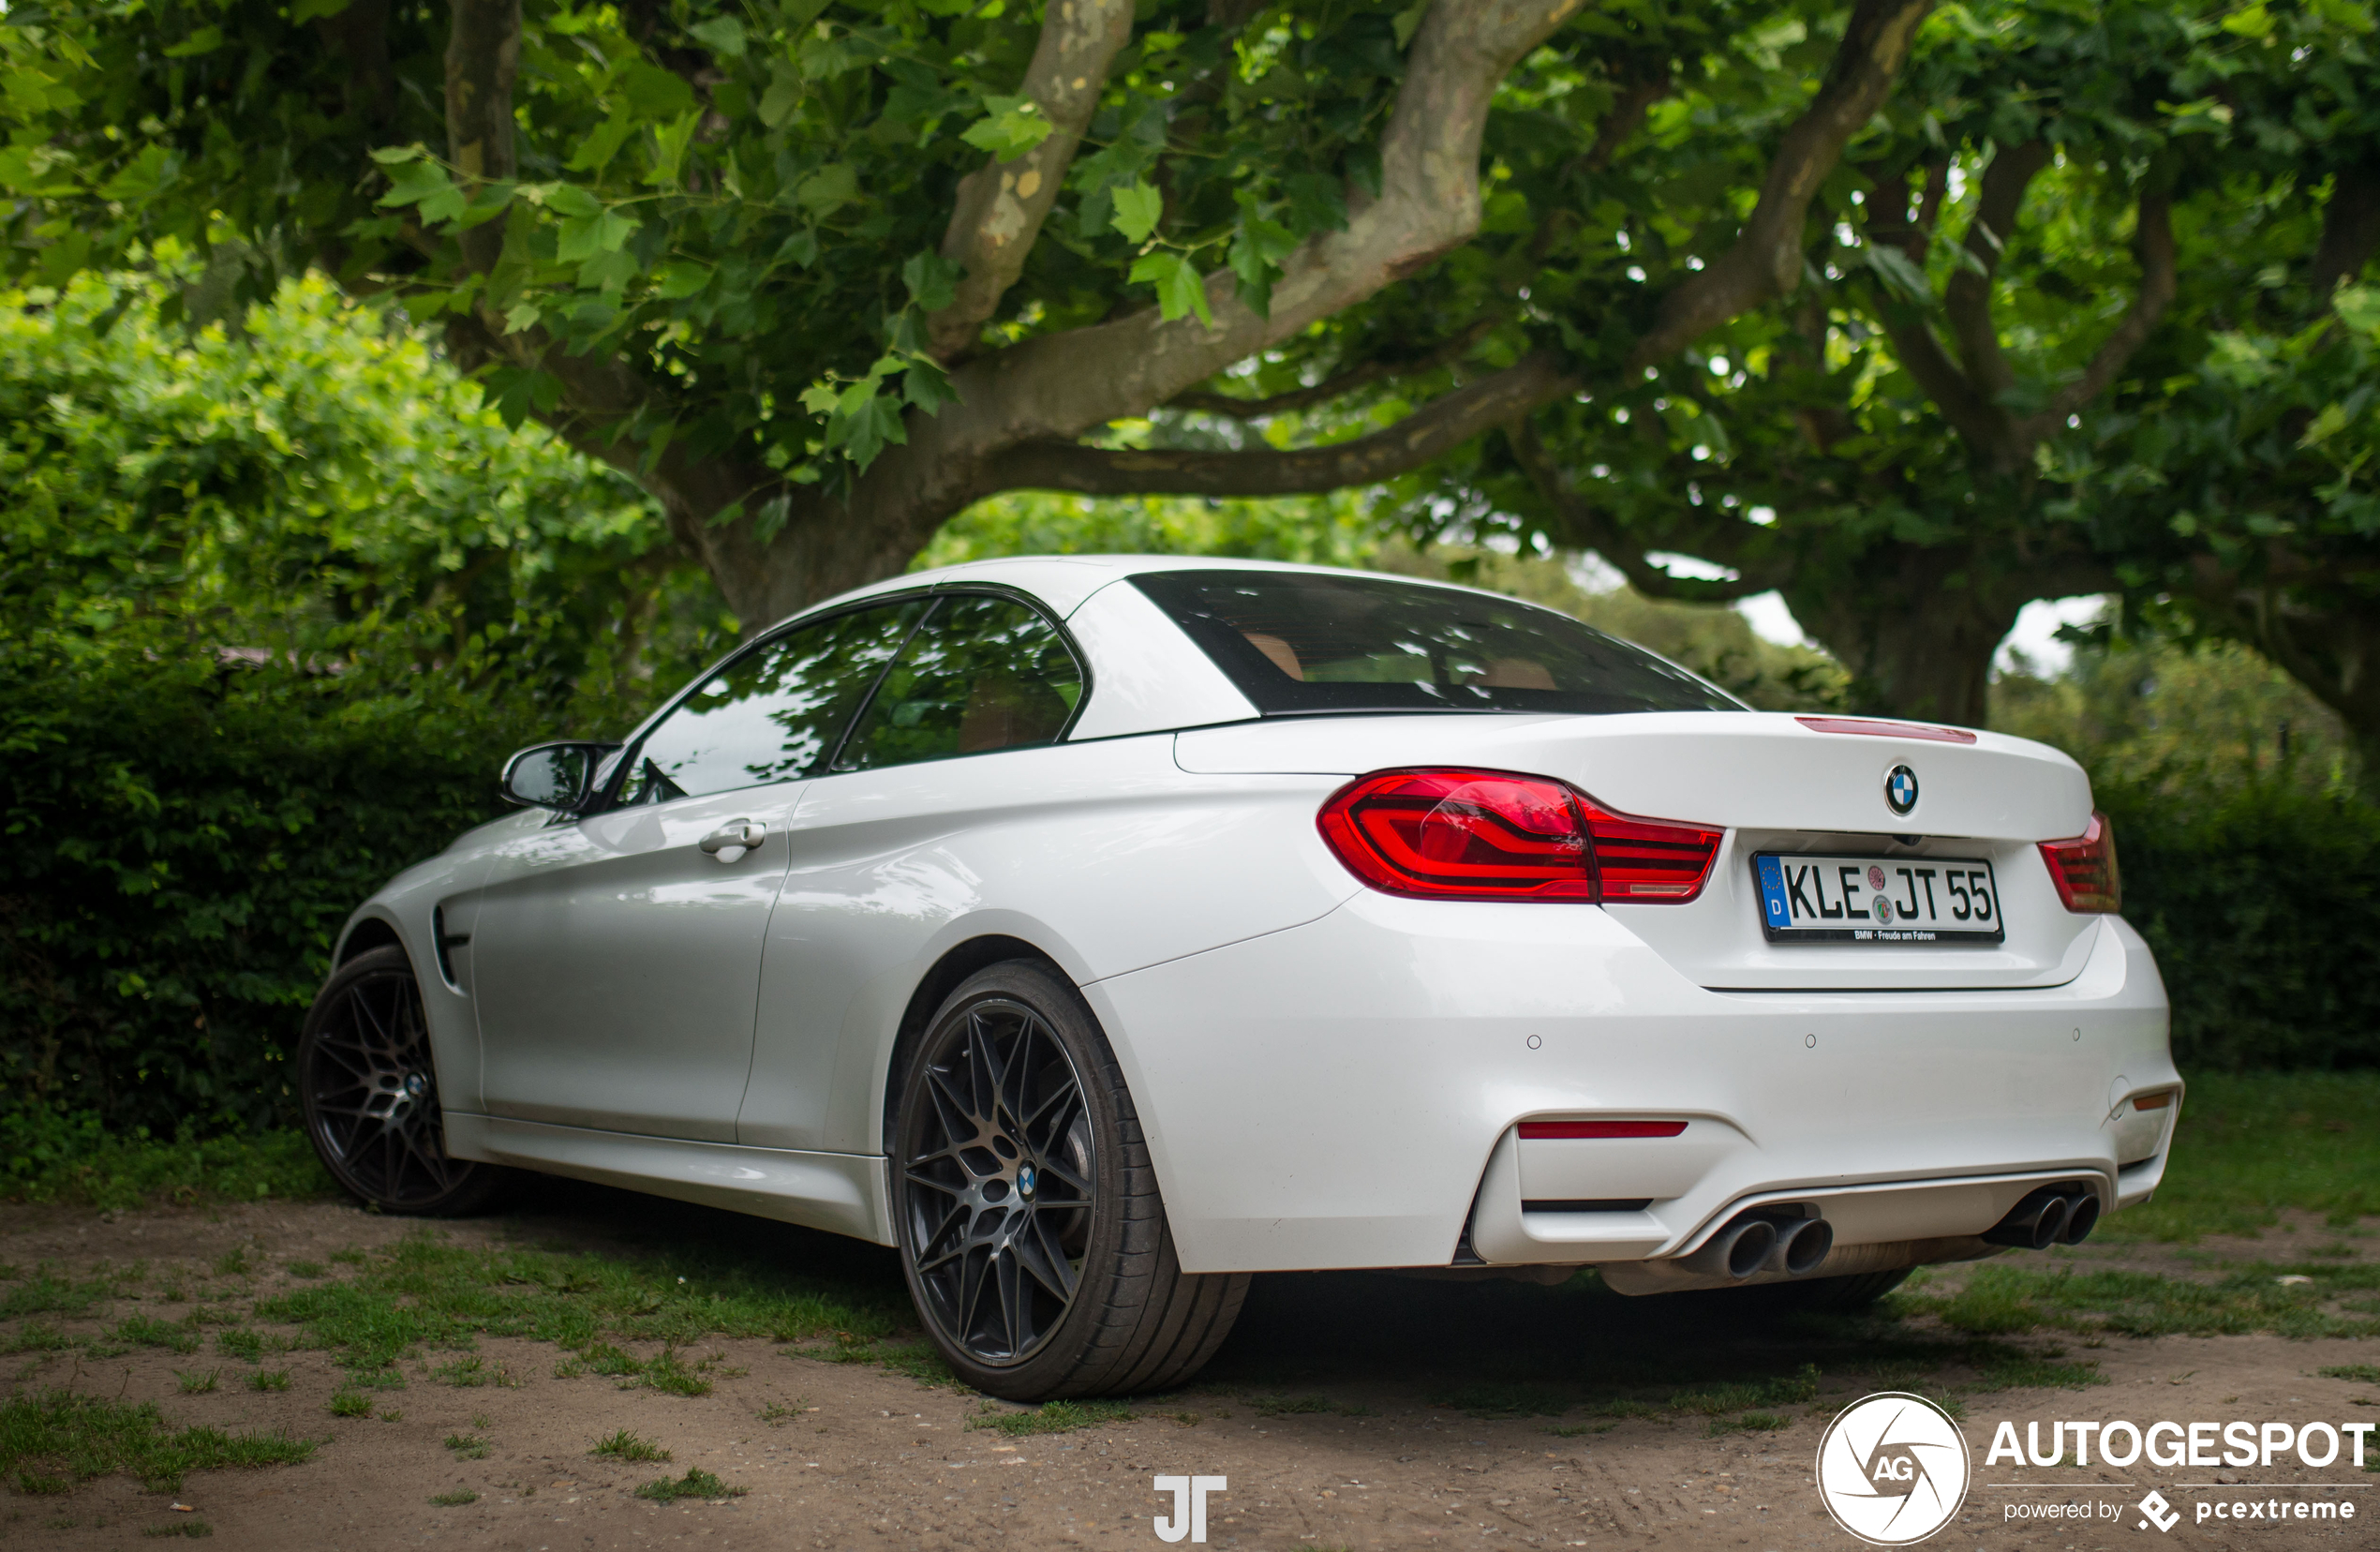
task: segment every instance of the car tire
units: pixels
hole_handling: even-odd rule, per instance
[[[893,1208],[905,1277],[925,1328],[962,1382],[1016,1402],[1167,1390],[1186,1381],[1207,1363],[1235,1322],[1249,1286],[1248,1275],[1190,1275],[1182,1270],[1138,1115],[1107,1037],[1073,985],[1049,965],[1019,960],[985,968],[954,990],[904,1054],[891,1128]]]
[[[494,1165],[449,1158],[445,1151],[437,1077],[418,981],[403,948],[393,944],[357,955],[338,967],[318,995],[300,1031],[293,1065],[304,1128],[324,1168],[344,1190],[373,1210],[404,1216],[455,1216],[483,1209],[498,1189],[506,1172]]]

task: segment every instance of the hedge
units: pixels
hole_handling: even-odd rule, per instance
[[[320,672],[116,653],[69,660],[0,660],[0,749],[10,775],[0,802],[0,1075],[14,1104],[101,1116],[112,1127],[204,1134],[287,1120],[286,1044],[320,982],[343,918],[384,880],[498,811],[493,778],[503,752],[534,735],[434,674],[391,691]]]
[[[548,732],[433,674],[394,689],[291,669],[119,655],[99,663],[0,661],[0,747],[11,776],[0,805],[0,1073],[11,1101],[186,1138],[289,1120],[285,1048],[322,975],[343,918],[384,880],[497,812],[492,776],[504,752]],[[2175,1002],[2175,1046],[2185,1069],[2380,1066],[2380,812],[2350,801],[2253,788],[2192,803],[2143,790],[2102,790],[2116,824],[2130,917],[2156,949]]]

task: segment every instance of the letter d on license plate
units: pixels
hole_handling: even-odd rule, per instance
[[[1850,943],[1897,947],[1968,943],[1999,944],[2004,940],[2004,925],[1991,863],[1987,860],[1923,857],[1914,858],[1760,853],[1753,858],[1765,936],[1772,943]]]

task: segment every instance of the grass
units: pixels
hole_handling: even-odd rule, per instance
[[[187,1471],[302,1463],[311,1457],[317,1442],[278,1432],[236,1434],[207,1426],[168,1427],[154,1404],[110,1401],[54,1390],[39,1395],[18,1395],[0,1403],[0,1474],[12,1478],[20,1490],[29,1494],[63,1492],[82,1482],[119,1472],[135,1476],[149,1492],[176,1492]]]
[[[139,1128],[129,1135],[113,1134],[94,1115],[64,1115],[34,1110],[12,1110],[8,1114],[11,1146],[0,1158],[0,1199],[76,1204],[104,1211],[125,1211],[156,1200],[192,1203],[314,1199],[337,1193],[302,1133],[294,1129],[239,1133],[201,1141],[185,1131],[169,1141]]]
[[[248,1380],[250,1388],[259,1392],[287,1392],[291,1386],[291,1373],[288,1368],[271,1371],[259,1371],[250,1375]]]
[[[2284,1208],[2322,1213],[2332,1228],[2351,1228],[2360,1216],[2380,1215],[2380,1071],[2207,1074],[2190,1079],[2169,1169],[2153,1201],[2105,1219],[2095,1237],[2191,1243],[2205,1233],[2252,1235],[2277,1222]]]
[[[241,1327],[217,1333],[216,1339],[217,1351],[225,1355],[241,1359],[252,1364],[260,1362],[263,1350],[263,1337],[259,1334]]]
[[[1241,1398],[1260,1417],[1269,1418],[1296,1415],[1326,1414],[1350,1416],[1376,1416],[1373,1409],[1359,1403],[1337,1402],[1321,1395],[1294,1396],[1249,1395]]]
[[[183,1537],[192,1539],[204,1539],[214,1536],[215,1530],[211,1524],[201,1519],[190,1518],[142,1529],[142,1536],[159,1538]]]
[[[176,1377],[179,1392],[185,1395],[212,1394],[217,1389],[220,1376],[220,1369],[196,1370],[177,1370],[172,1371]]]
[[[1013,1437],[1064,1433],[1090,1427],[1128,1423],[1138,1416],[1129,1406],[1118,1402],[1094,1400],[1080,1402],[1059,1400],[1026,1410],[1002,1412],[989,1407],[968,1417],[966,1426],[971,1429],[984,1429]]]
[[[487,1442],[477,1434],[449,1434],[443,1444],[460,1459],[485,1459],[490,1452]]]
[[[343,1391],[334,1395],[329,1404],[331,1415],[343,1418],[369,1418],[373,1413],[374,1404],[371,1397],[360,1392]]]
[[[428,1500],[431,1504],[441,1507],[456,1507],[468,1505],[478,1501],[479,1494],[475,1491],[466,1488],[447,1491],[430,1496]]]
[[[2113,1268],[2085,1271],[2067,1266],[1993,1263],[1978,1266],[1956,1293],[1930,1298],[1924,1290],[1899,1296],[1901,1308],[1932,1314],[1955,1329],[1981,1336],[2010,1335],[2046,1328],[2090,1334],[2214,1336],[2270,1332],[2297,1338],[2380,1336],[2380,1318],[2333,1313],[2322,1306],[2346,1293],[2380,1289],[2380,1266],[2312,1262],[2283,1266],[2260,1262],[2232,1268],[2209,1282]],[[2309,1280],[2285,1286],[2276,1279],[2286,1275]]]
[[[2316,1371],[2321,1377],[2345,1380],[2380,1385],[2380,1365],[2364,1364],[2325,1366]]]
[[[660,1447],[626,1429],[621,1429],[596,1443],[588,1453],[593,1455],[635,1462],[667,1462],[672,1458],[669,1451]]]
[[[699,1468],[692,1468],[681,1478],[674,1480],[666,1478],[658,1479],[636,1489],[636,1496],[661,1503],[668,1503],[688,1499],[714,1500],[745,1495],[747,1488],[728,1485],[715,1475]]]
[[[719,1247],[697,1246],[655,1259],[611,1257],[519,1247],[465,1248],[427,1230],[400,1239],[384,1251],[355,1255],[356,1275],[259,1299],[254,1320],[301,1326],[300,1345],[332,1351],[360,1384],[394,1374],[398,1361],[425,1348],[465,1351],[483,1335],[552,1341],[574,1355],[565,1366],[628,1379],[672,1395],[707,1395],[711,1360],[689,1365],[677,1350],[708,1336],[763,1336],[789,1342],[840,1332],[888,1335],[905,1311],[894,1288],[868,1289],[779,1269]],[[481,1370],[469,1358],[439,1372],[452,1382],[469,1384]],[[617,1344],[622,1341],[662,1343],[660,1356],[640,1360]]]

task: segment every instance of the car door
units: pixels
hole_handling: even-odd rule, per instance
[[[972,907],[978,881],[947,841],[1001,813],[1065,798],[1064,766],[1083,754],[1057,743],[1088,688],[1082,668],[1060,630],[1036,608],[1011,595],[945,592],[904,646],[828,768],[811,780],[787,842],[788,874],[770,925],[762,973],[760,1033],[737,1139],[745,1144],[855,1153],[870,1148],[866,1099],[871,1075],[837,1065],[846,1022],[876,1018],[875,997],[906,998],[911,960],[944,922]]]
[[[582,818],[563,817],[502,847],[483,890],[472,941],[487,1112],[500,1117],[701,1141],[734,1142],[736,1113],[749,1076],[763,937],[787,860],[786,834],[805,780],[836,748],[852,717],[928,605],[919,597],[850,611],[766,639],[705,678],[626,752],[607,806]]]

